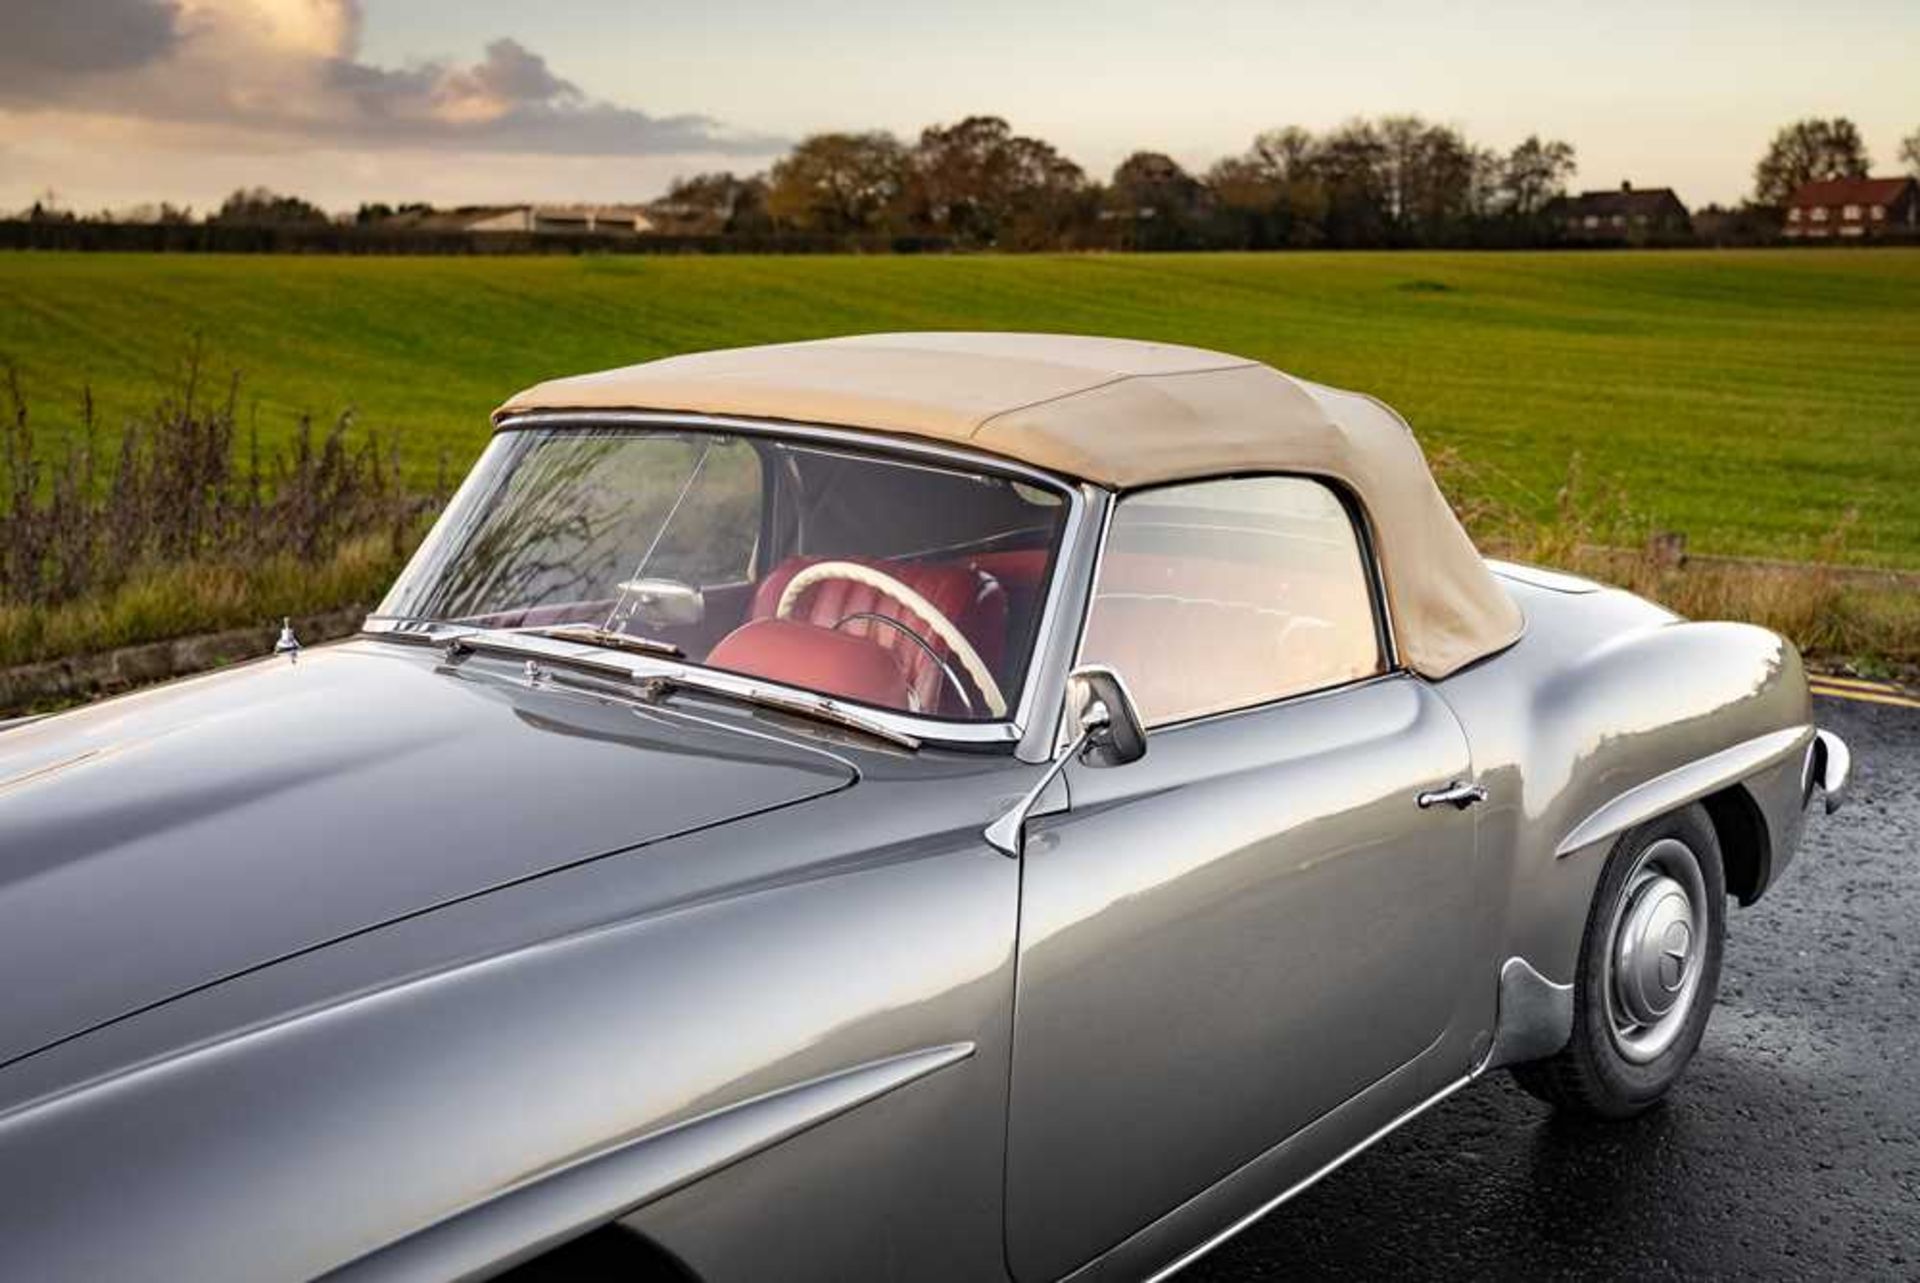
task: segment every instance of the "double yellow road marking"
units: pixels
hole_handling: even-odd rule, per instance
[[[1920,709],[1920,700],[1912,697],[1898,687],[1887,683],[1810,673],[1808,680],[1810,688],[1815,695],[1908,708]]]

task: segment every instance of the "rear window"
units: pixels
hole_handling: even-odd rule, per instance
[[[1122,497],[1112,520],[1082,650],[1083,661],[1112,665],[1126,681],[1147,725],[1162,725],[1260,704],[1370,676],[1384,669],[1369,581],[1351,516],[1336,494],[1324,483],[1301,477],[1257,477],[1155,488]]]

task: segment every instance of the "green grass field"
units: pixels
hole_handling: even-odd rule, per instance
[[[1920,250],[1509,254],[1414,253],[1044,257],[375,259],[19,254],[0,255],[0,357],[16,362],[44,433],[70,431],[82,383],[92,384],[108,428],[155,397],[198,336],[217,370],[238,368],[265,434],[287,431],[300,411],[326,418],[351,405],[365,425],[399,437],[409,471],[430,479],[444,451],[457,473],[485,440],[488,409],[531,380],[695,349],[863,331],[922,328],[1040,329],[1148,337],[1243,352],[1313,379],[1376,393],[1406,413],[1430,450],[1451,447],[1470,467],[1453,484],[1531,514],[1547,514],[1577,452],[1582,476],[1618,490],[1636,517],[1687,535],[1694,550],[1808,558],[1853,509],[1843,555],[1852,562],[1920,567]]]

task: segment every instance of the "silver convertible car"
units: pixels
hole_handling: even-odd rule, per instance
[[[1730,899],[1751,904],[1786,871],[1814,794],[1835,806],[1849,775],[1845,745],[1816,727],[1795,648],[1758,627],[1695,622],[1580,578],[1482,560],[1441,498],[1408,427],[1381,403],[1191,347],[1044,335],[882,335],[695,355],[541,385],[510,400],[478,465],[361,636],[170,685],[0,732],[0,1278],[44,1280],[587,1278],[1134,1279],[1170,1275],[1411,1117],[1496,1068],[1560,1109],[1624,1118],[1663,1098],[1696,1052],[1714,1000]]]

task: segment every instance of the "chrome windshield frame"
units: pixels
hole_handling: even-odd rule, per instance
[[[727,686],[745,699],[763,698],[770,708],[785,703],[855,714],[891,735],[908,741],[979,747],[1021,744],[1034,722],[1043,688],[1052,687],[1043,671],[1063,627],[1062,614],[1071,609],[1063,567],[1075,560],[1086,533],[1087,494],[1075,480],[997,456],[949,445],[853,429],[784,421],[647,410],[537,410],[506,416],[496,426],[496,433],[533,428],[655,427],[836,444],[871,453],[937,462],[1036,484],[1060,495],[1068,506],[1018,701],[1007,717],[992,721],[961,721],[867,706],[806,689],[688,661],[605,650],[574,642],[542,639],[536,644],[555,647],[554,656],[578,662],[591,656],[593,666],[637,682],[697,671],[703,681]],[[363,620],[362,633],[420,644],[442,645],[457,639],[486,637],[488,629],[446,622],[428,624],[375,613]],[[516,633],[513,644],[532,650],[533,640]]]

